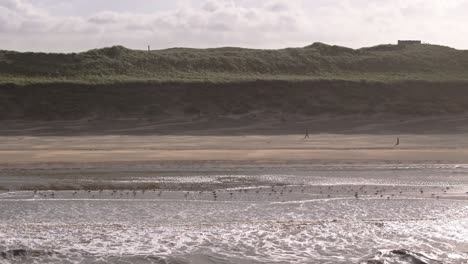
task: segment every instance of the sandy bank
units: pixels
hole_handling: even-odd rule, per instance
[[[221,161],[280,162],[293,161],[316,162],[351,162],[355,161],[392,162],[437,162],[464,163],[468,161],[468,144],[465,134],[443,135],[380,135],[358,134],[351,135],[329,134],[314,134],[308,139],[303,139],[303,135],[261,136],[117,136],[15,137],[5,136],[0,138],[0,164],[52,163],[85,163],[128,162],[146,161],[150,162],[165,161]],[[396,136],[400,138],[401,145],[394,147]]]

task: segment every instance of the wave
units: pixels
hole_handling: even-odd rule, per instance
[[[243,264],[262,263],[249,259],[241,259],[229,257],[225,257],[215,254],[211,255],[207,254],[189,254],[161,257],[162,256],[146,255],[94,255],[89,253],[81,252],[77,254],[62,254],[57,252],[25,249],[13,249],[0,252],[0,264],[7,263],[80,263],[86,263],[91,264],[98,263],[102,264],[121,263],[152,264],[205,264],[209,263],[224,264]]]
[[[430,258],[420,253],[414,252],[404,249],[397,249],[393,250],[381,250],[370,259],[364,260],[359,264],[442,264],[443,262],[436,260]]]
[[[7,260],[15,260],[27,258],[50,257],[57,255],[57,253],[52,251],[35,250],[23,249],[10,249],[12,250],[1,251],[0,254],[0,259]]]

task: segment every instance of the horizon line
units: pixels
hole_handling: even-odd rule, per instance
[[[18,50],[4,49],[0,48],[0,51],[4,52],[31,53],[59,54],[69,54],[84,53],[95,50],[100,50],[108,48],[121,47],[129,50],[136,51],[152,52],[155,51],[162,51],[174,49],[185,49],[200,50],[223,49],[230,48],[234,49],[257,50],[268,50],[273,51],[277,50],[294,49],[301,49],[309,47],[316,44],[321,44],[333,47],[337,47],[349,49],[354,50],[359,50],[363,49],[389,45],[394,46],[399,46],[398,41],[408,41],[406,40],[397,40],[397,43],[384,43],[371,46],[366,46],[358,48],[353,48],[345,46],[330,44],[323,42],[318,41],[306,46],[291,46],[280,48],[253,48],[238,46],[220,46],[200,48],[193,47],[187,46],[176,46],[167,48],[163,48],[151,49],[151,44],[147,44],[145,49],[139,49],[129,48],[123,45],[119,44],[114,44],[109,46],[105,46],[88,49],[80,51],[71,51],[67,52],[53,51],[22,51]],[[436,46],[448,48],[460,51],[468,51],[468,49],[459,49],[449,46],[424,42],[423,41],[418,45],[423,45]]]

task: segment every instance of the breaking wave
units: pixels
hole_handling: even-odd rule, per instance
[[[379,251],[376,255],[369,259],[362,261],[361,264],[442,264],[443,262],[428,257],[423,254],[404,249],[398,249],[394,250],[383,250]]]

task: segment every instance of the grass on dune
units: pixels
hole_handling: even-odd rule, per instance
[[[427,44],[406,46],[384,45],[367,48],[353,49],[316,43],[306,47],[275,50],[262,50],[235,48],[197,49],[178,48],[148,52],[128,49],[120,46],[67,54],[27,53],[0,50],[0,120],[58,120],[132,118],[145,118],[156,120],[167,117],[210,118],[236,114],[257,118],[255,113],[263,113],[267,116],[335,114],[369,114],[380,113],[425,115],[468,112],[468,70],[468,51]]]
[[[122,82],[228,82],[262,80],[315,80],[319,79],[332,80],[366,80],[387,82],[403,80],[452,81],[468,81],[468,51],[433,45],[412,45],[408,46],[382,45],[368,48],[354,49],[317,43],[303,48],[292,48],[276,50],[262,50],[235,48],[197,49],[180,48],[152,51],[131,50],[121,46],[92,50],[80,53],[71,53],[67,54],[0,51],[0,83],[31,84],[49,82],[99,84]]]

